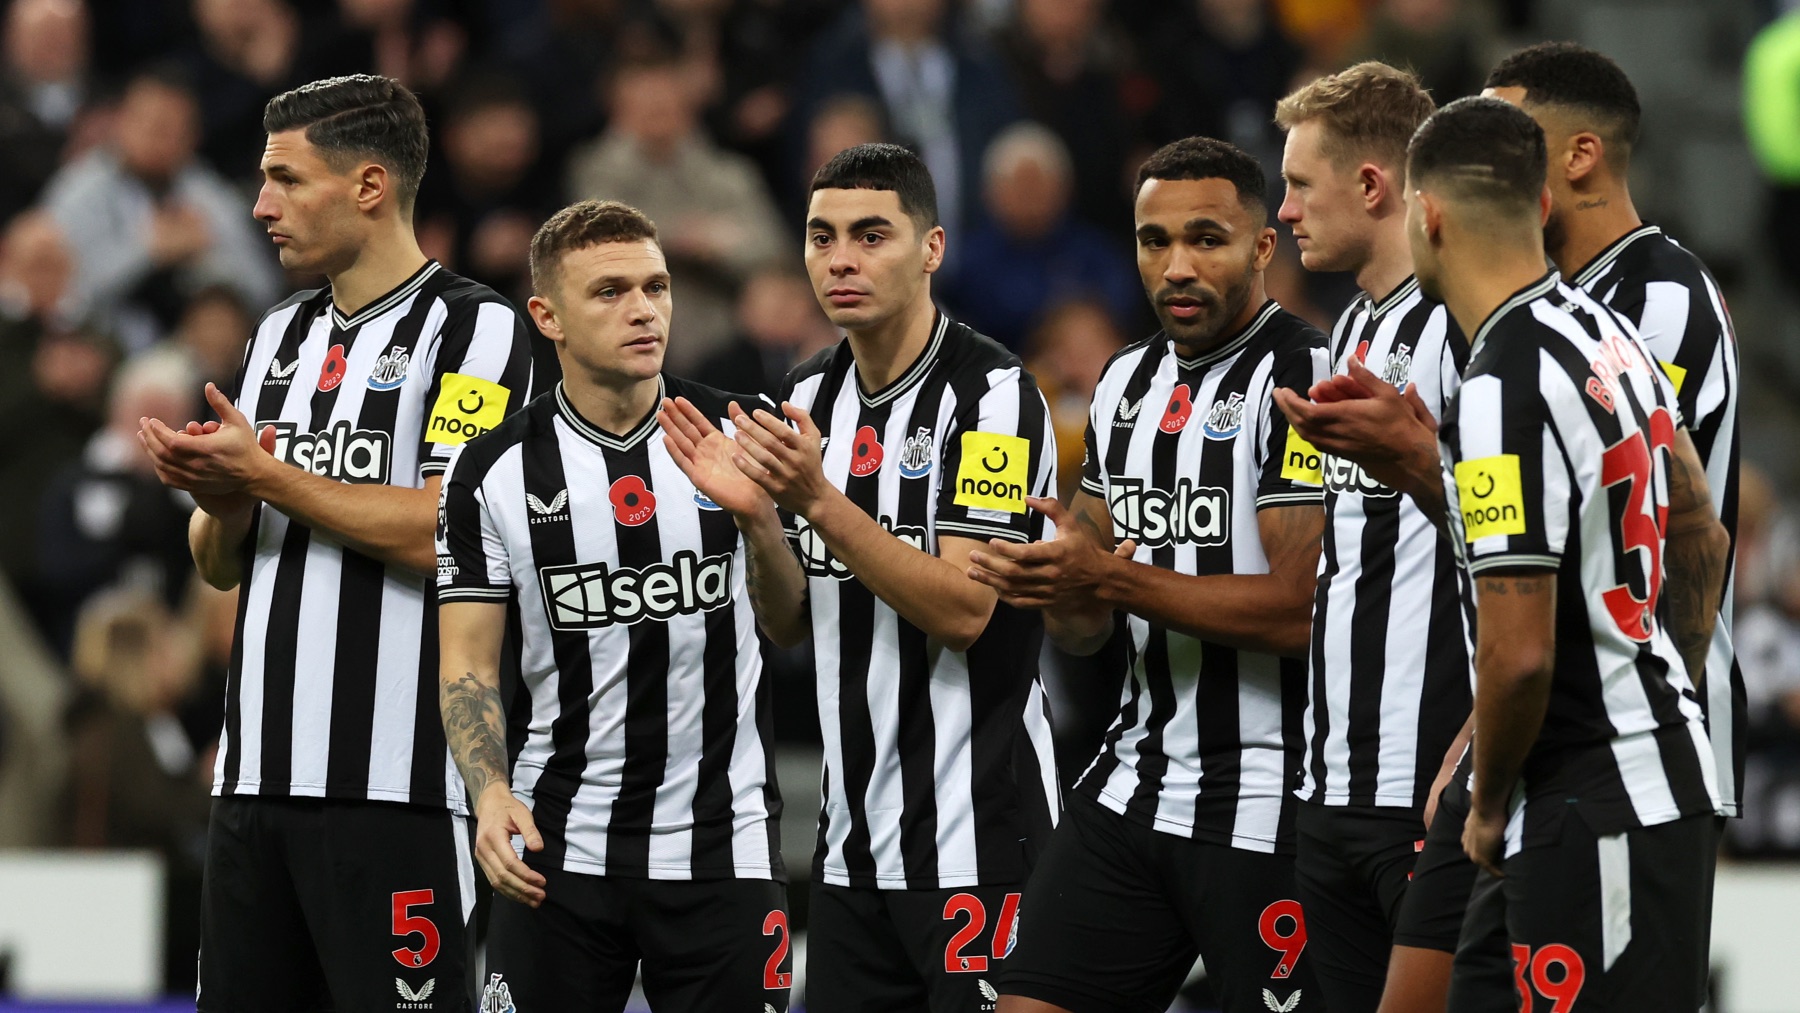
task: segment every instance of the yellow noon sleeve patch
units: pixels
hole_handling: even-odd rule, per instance
[[[1688,371],[1684,368],[1663,360],[1657,360],[1659,365],[1667,376],[1678,395],[1681,390]]]
[[[1303,484],[1315,486],[1322,486],[1321,459],[1320,453],[1293,429],[1289,427],[1280,474],[1281,478]]]
[[[442,379],[441,392],[427,420],[425,442],[448,445],[459,445],[495,427],[504,417],[510,394],[508,388],[483,378],[457,373],[446,373]]]
[[[1019,514],[1025,513],[1031,448],[1029,441],[1018,436],[972,431],[961,434],[960,461],[956,476],[956,492],[953,502],[960,506]]]
[[[1526,526],[1519,456],[1514,454],[1502,454],[1457,463],[1454,469],[1466,541],[1472,543],[1482,538],[1497,535],[1518,535],[1526,532]]]

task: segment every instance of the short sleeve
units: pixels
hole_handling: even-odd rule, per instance
[[[1554,432],[1549,409],[1535,383],[1528,380],[1502,382],[1499,376],[1484,374],[1469,379],[1460,389],[1453,437],[1444,445],[1447,453],[1446,498],[1452,534],[1462,542],[1471,574],[1494,568],[1553,569],[1559,567],[1568,534],[1574,480]]]
[[[1276,355],[1270,377],[1270,385],[1262,402],[1262,418],[1259,423],[1257,506],[1258,510],[1276,506],[1322,504],[1324,496],[1319,452],[1290,427],[1286,418],[1274,401],[1273,392],[1275,388],[1288,388],[1304,399],[1313,384],[1327,377],[1326,350],[1302,347],[1284,350]]]
[[[1050,497],[1057,495],[1055,441],[1047,405],[1031,376],[1017,365],[990,373],[990,386],[975,404],[961,410],[939,451],[943,477],[934,514],[937,534],[985,540],[996,538],[1023,543],[1042,538],[1044,517],[1026,507],[1027,496]]]
[[[422,478],[443,473],[453,449],[494,428],[503,418],[526,405],[531,395],[532,365],[525,320],[507,303],[491,300],[454,307],[444,329],[424,404],[427,412],[422,434],[419,458]]]
[[[1101,469],[1094,416],[1094,408],[1090,406],[1084,437],[1084,452],[1080,488],[1089,494],[1104,500],[1106,496],[1106,488]]]
[[[488,508],[478,481],[471,481],[466,468],[459,472],[456,464],[462,456],[459,451],[453,454],[441,490],[436,536],[438,601],[506,602],[512,592],[510,566],[503,538]]]

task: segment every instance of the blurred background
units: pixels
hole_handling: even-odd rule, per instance
[[[1753,721],[1745,819],[1731,823],[1720,883],[1715,1010],[1800,1011],[1793,947],[1800,892],[1800,408],[1800,14],[1767,0],[0,0],[0,363],[0,641],[0,1010],[59,1000],[147,1000],[192,992],[200,863],[235,601],[195,581],[183,534],[192,502],[155,482],[134,436],[138,417],[193,418],[204,381],[229,381],[260,309],[315,279],[283,276],[252,214],[266,100],[309,79],[363,70],[395,76],[420,94],[433,124],[432,155],[415,222],[426,253],[524,303],[528,238],[546,214],[577,197],[621,198],[658,222],[679,292],[669,367],[721,387],[772,391],[791,363],[836,340],[799,268],[801,212],[811,171],[844,146],[885,138],[915,147],[935,172],[949,243],[936,291],[944,308],[1022,353],[1051,400],[1068,483],[1077,478],[1084,410],[1106,357],[1153,326],[1132,261],[1129,183],[1140,159],[1157,145],[1196,132],[1229,139],[1261,157],[1277,192],[1281,136],[1270,121],[1275,100],[1308,78],[1371,56],[1418,71],[1440,103],[1477,91],[1489,67],[1511,47],[1545,38],[1576,39],[1612,55],[1634,77],[1646,111],[1632,182],[1640,211],[1707,260],[1729,297],[1742,347],[1744,459],[1736,611]],[[802,927],[817,791],[817,722],[805,657],[772,656],[796,923]],[[1085,767],[1117,697],[1093,664],[1048,656],[1065,781]],[[1324,328],[1355,291],[1349,278],[1306,275],[1286,240],[1268,278],[1272,295]],[[1203,979],[1183,999],[1205,1009]]]

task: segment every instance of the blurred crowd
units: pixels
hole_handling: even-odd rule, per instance
[[[1106,358],[1152,325],[1132,259],[1129,186],[1138,161],[1157,145],[1196,132],[1228,139],[1261,157],[1276,186],[1282,138],[1270,119],[1275,101],[1305,79],[1371,56],[1416,69],[1440,103],[1476,91],[1496,56],[1534,32],[1529,0],[0,0],[0,357],[0,416],[10,437],[0,451],[0,645],[0,842],[158,848],[169,858],[174,899],[197,872],[235,601],[195,582],[184,535],[191,502],[156,483],[135,437],[139,417],[194,418],[203,382],[231,383],[249,330],[267,304],[318,279],[284,276],[252,214],[266,100],[309,79],[365,70],[394,76],[420,94],[433,126],[433,148],[415,219],[427,255],[523,304],[529,237],[549,212],[578,197],[614,197],[642,208],[658,223],[678,292],[669,367],[720,387],[771,393],[794,361],[836,340],[800,270],[800,222],[810,173],[842,147],[882,138],[914,146],[933,170],[950,243],[936,291],[944,308],[1023,354],[1052,403],[1066,481],[1078,476],[1085,409]],[[1752,804],[1735,842],[1744,853],[1800,853],[1800,522],[1767,488],[1746,481],[1738,618],[1756,728]],[[1288,307],[1326,327],[1353,291],[1347,278],[1307,276],[1285,243],[1269,288]],[[21,800],[20,782],[61,785],[39,811]],[[55,741],[32,738],[23,714],[54,712]],[[192,979],[191,946],[170,962],[170,988]],[[777,730],[804,737],[806,717]],[[809,684],[789,696],[809,708]]]

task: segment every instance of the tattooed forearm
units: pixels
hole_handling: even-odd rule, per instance
[[[763,632],[778,646],[791,648],[803,640],[809,631],[806,597],[807,591],[806,577],[778,521],[767,519],[743,525],[746,589],[752,609]]]
[[[1711,529],[1699,529],[1670,537],[1665,548],[1665,587],[1669,631],[1696,687],[1701,685],[1705,676],[1705,663],[1716,625],[1725,580],[1729,538],[1716,523]]]
[[[446,738],[457,766],[467,786],[471,804],[492,784],[508,785],[509,780],[506,770],[504,738],[504,719],[498,687],[481,680],[471,671],[458,678],[440,680],[440,703]]]

